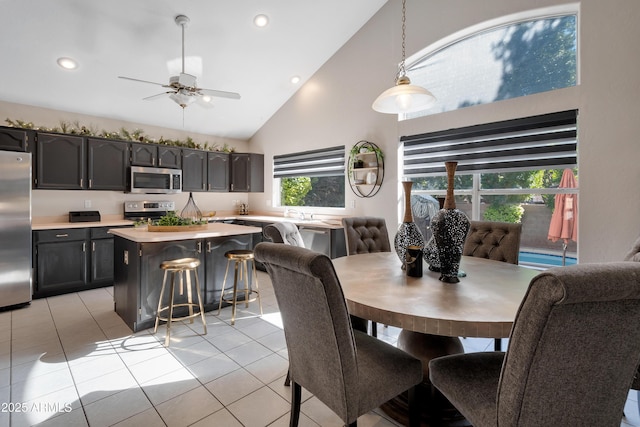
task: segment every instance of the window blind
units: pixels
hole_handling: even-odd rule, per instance
[[[337,176],[344,175],[345,171],[345,145],[334,147],[295,153],[274,156],[274,178],[287,178],[304,176],[309,177],[332,176]]]
[[[490,172],[498,172],[572,167],[577,164],[577,109],[561,112],[485,124],[436,132],[401,137],[404,158],[403,175],[408,178],[446,174],[444,161],[458,161],[456,174]]]

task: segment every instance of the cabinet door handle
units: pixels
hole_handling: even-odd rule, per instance
[[[211,243],[212,242],[208,241],[206,247],[207,253],[211,253],[212,249]]]
[[[64,234],[56,234],[57,239],[58,238],[62,238],[70,236],[66,233]]]
[[[89,179],[89,186],[87,187],[92,188],[92,179]]]
[[[211,191],[211,185],[212,184],[208,183],[208,191]]]
[[[86,252],[86,242],[83,242],[82,251],[85,252]]]
[[[198,254],[202,253],[202,251],[201,246],[202,246],[200,241],[198,241],[197,244],[197,253],[200,253]]]
[[[96,248],[95,246],[95,242],[92,242],[92,252],[95,252]]]

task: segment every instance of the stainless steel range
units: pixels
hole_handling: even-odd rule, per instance
[[[124,218],[128,220],[139,221],[153,220],[158,219],[170,211],[175,211],[175,202],[171,201],[128,201],[124,203]]]

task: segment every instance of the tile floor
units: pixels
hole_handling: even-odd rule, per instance
[[[286,348],[276,303],[268,276],[259,271],[264,317],[256,316],[257,303],[242,311],[234,326],[230,326],[230,308],[223,309],[220,318],[214,312],[207,313],[208,334],[201,337],[202,323],[173,325],[171,347],[163,347],[164,327],[155,336],[150,329],[132,334],[113,310],[112,287],[35,300],[28,307],[0,313],[0,427],[39,426],[208,426],[231,427],[287,426],[289,422],[289,388],[283,385],[288,366]],[[341,421],[329,409],[304,391],[300,426],[341,426]],[[366,427],[393,427],[398,425],[379,411],[373,411],[359,419],[359,425]],[[640,426],[635,392],[630,392],[625,411],[627,415],[621,426]],[[491,339],[463,339],[466,351],[481,351],[493,348]],[[379,327],[380,338],[395,344],[399,329]]]

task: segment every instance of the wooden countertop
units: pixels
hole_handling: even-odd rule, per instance
[[[148,231],[146,226],[131,228],[116,228],[108,231],[110,233],[134,242],[141,243],[146,243],[201,239],[202,238],[218,237],[240,235],[258,233],[262,233],[262,229],[259,227],[246,226],[223,223],[209,223],[206,229],[198,230],[171,232],[152,232]]]

